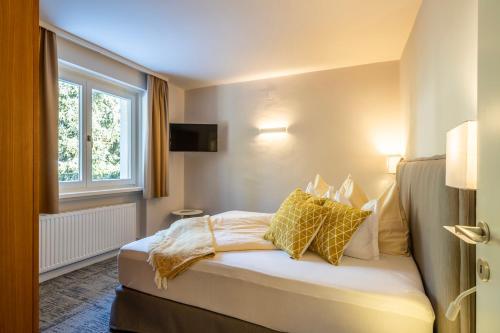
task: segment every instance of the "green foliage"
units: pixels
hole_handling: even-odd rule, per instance
[[[92,180],[105,180],[120,179],[120,123],[121,111],[128,101],[116,96],[99,91],[93,89],[92,97]],[[80,141],[81,137],[80,128],[80,101],[83,89],[80,85],[64,81],[59,81],[59,181],[80,181]]]
[[[80,179],[79,162],[80,131],[79,124],[80,113],[79,115],[80,104],[81,86],[71,83],[63,81],[59,81],[59,126],[58,130],[59,152],[59,158],[58,169],[60,181],[76,181]]]
[[[92,93],[92,137],[93,141],[92,150],[92,180],[116,179],[120,179],[120,120],[121,98],[109,94],[94,90]]]

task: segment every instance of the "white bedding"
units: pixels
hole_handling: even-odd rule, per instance
[[[237,211],[231,211],[225,213],[212,216],[211,219],[214,235],[215,247],[216,252],[238,251],[245,250],[265,250],[276,249],[272,242],[265,240],[263,237],[269,227],[271,219],[273,215],[264,213],[253,213]]]
[[[197,262],[185,272],[169,282],[168,290],[158,290],[153,282],[154,273],[146,261],[148,248],[152,238],[148,237],[124,246],[119,253],[119,280],[122,285],[142,292],[213,311],[254,323],[279,331],[292,332],[333,332],[337,333],[376,332],[432,332],[434,314],[431,305],[424,292],[418,271],[412,257],[390,256],[382,255],[380,260],[368,261],[344,257],[341,266],[330,265],[316,255],[308,252],[298,261],[290,259],[286,253],[276,250],[241,251],[216,253],[215,257]],[[230,212],[230,214],[251,214]]]

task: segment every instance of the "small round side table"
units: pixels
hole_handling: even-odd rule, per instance
[[[180,209],[182,210],[177,210],[172,212],[172,214],[178,216],[182,219],[186,217],[194,216],[203,214],[203,210],[195,209]]]

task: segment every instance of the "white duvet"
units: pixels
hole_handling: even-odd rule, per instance
[[[272,243],[264,239],[263,236],[268,229],[273,215],[264,213],[254,213],[250,214],[237,211],[234,211],[223,214],[221,214],[210,217],[213,229],[216,252],[242,251],[247,250],[271,250],[276,248]]]

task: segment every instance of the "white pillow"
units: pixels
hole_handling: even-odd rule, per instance
[[[314,183],[313,182],[309,182],[306,188],[305,192],[322,198],[327,198],[333,200],[335,195],[334,188],[334,187],[325,182],[319,174],[317,174],[315,178]]]
[[[306,187],[305,191],[306,193],[314,195],[315,194],[314,187],[312,182],[309,182]]]
[[[356,258],[368,260],[377,259],[379,258],[378,236],[378,203],[376,199],[368,201],[359,209],[366,211],[371,211],[372,213],[365,220],[356,231],[346,246],[344,251],[344,255]],[[351,206],[350,201],[338,192],[337,191],[336,198],[338,202]]]
[[[352,205],[349,200],[349,199],[344,196],[339,192],[341,191],[336,191],[333,199],[332,200],[349,206],[352,207]]]
[[[379,202],[379,249],[381,253],[395,255],[401,255],[408,256],[409,252],[408,245],[409,231],[407,223],[402,219],[400,211],[399,194],[399,188],[396,182],[394,181],[378,200]]]
[[[348,176],[339,189],[339,193],[348,199],[351,204],[351,206],[360,209],[368,200],[366,195],[359,185],[355,182],[350,174]]]

